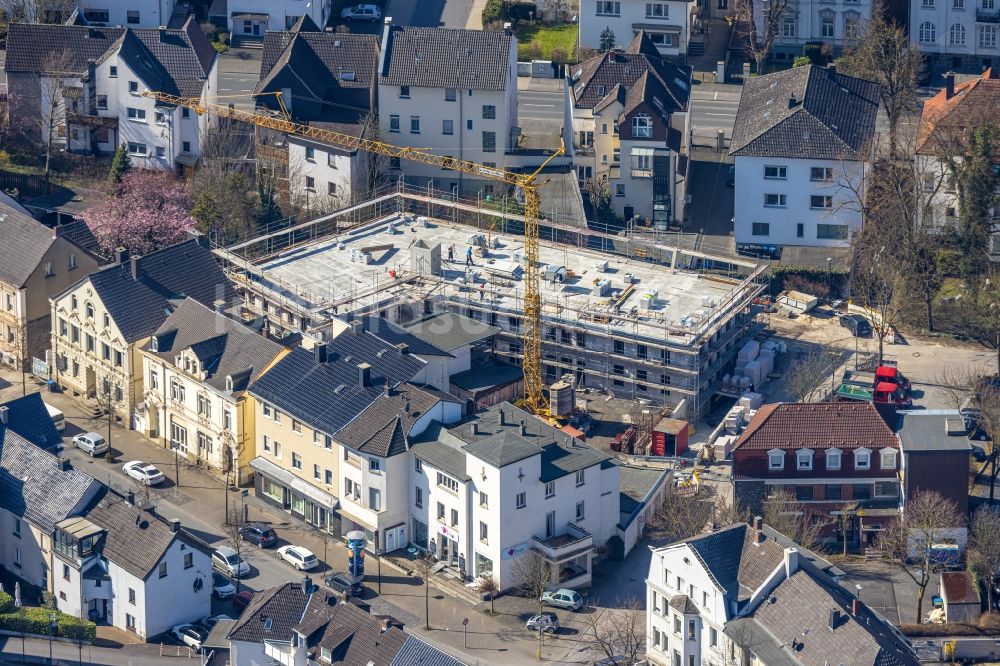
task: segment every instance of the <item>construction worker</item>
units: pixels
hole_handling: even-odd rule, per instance
[[[466,253],[466,266],[470,266],[473,265],[473,250],[471,246],[468,246]]]
[[[447,251],[447,255],[449,263],[454,261],[454,244],[452,244],[448,246]]]

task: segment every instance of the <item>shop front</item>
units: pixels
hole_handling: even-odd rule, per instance
[[[339,499],[314,486],[263,458],[256,458],[249,464],[255,472],[254,481],[257,497],[264,501],[321,530],[339,537],[342,521],[336,511],[339,504]]]

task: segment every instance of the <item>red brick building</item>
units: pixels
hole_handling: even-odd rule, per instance
[[[900,499],[899,473],[901,462],[899,438],[871,403],[779,403],[762,406],[736,442],[732,451],[735,497],[743,505],[760,514],[766,499],[788,494],[818,521],[831,522],[823,537],[832,541],[841,538],[834,526],[834,518],[846,510],[853,516],[848,531],[848,542],[869,544],[890,518],[898,514]]]

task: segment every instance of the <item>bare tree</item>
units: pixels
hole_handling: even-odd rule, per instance
[[[600,662],[614,666],[629,666],[638,663],[645,646],[645,607],[638,599],[630,598],[623,608],[598,610],[583,615],[586,635],[591,641],[594,649],[604,657]]]
[[[977,411],[972,414],[974,437],[980,430],[985,435],[985,439],[978,442],[986,451],[989,483],[989,503],[993,504],[997,478],[1000,471],[1000,389],[989,382],[974,376],[971,380],[970,392],[973,406]]]
[[[878,543],[883,561],[896,566],[917,585],[915,624],[921,622],[924,596],[933,573],[939,570],[939,564],[935,561],[932,547],[942,536],[942,531],[961,526],[964,522],[954,502],[933,491],[920,490],[913,494],[905,505],[902,517],[893,520],[879,536]]]
[[[829,520],[821,515],[811,512],[808,506],[796,500],[790,492],[782,492],[777,495],[769,498],[763,503],[764,523],[807,549],[815,549],[819,542],[818,540],[825,526],[829,525]]]
[[[987,589],[989,610],[994,609],[994,588],[993,581],[1000,572],[1000,508],[993,506],[983,506],[976,511],[972,518],[970,548],[970,558],[974,563],[974,570],[978,569],[977,573],[980,580],[984,581]]]
[[[391,159],[387,156],[380,153],[365,153],[364,158],[364,168],[365,182],[354,186],[355,191],[362,196],[370,195],[384,183],[391,167]],[[381,139],[381,129],[378,116],[376,111],[372,111],[365,116],[362,121],[361,137],[377,141]]]
[[[429,611],[429,587],[431,571],[435,563],[429,553],[415,559],[415,563],[417,570],[421,577],[423,584],[425,596],[425,629],[430,630]]]
[[[923,57],[911,42],[905,28],[887,20],[884,7],[878,4],[872,8],[871,17],[865,26],[856,45],[848,50],[846,54],[838,63],[846,73],[862,78],[878,82],[882,89],[881,105],[887,117],[890,147],[889,155],[895,157],[899,124],[904,115],[915,109],[917,105],[917,79],[924,67]]]
[[[694,536],[712,525],[724,525],[746,519],[723,498],[717,496],[709,486],[703,485],[693,492],[684,492],[673,490],[666,492],[662,502],[656,509],[648,524],[648,531],[657,537],[671,541],[677,541]]]
[[[833,517],[833,521],[836,528],[840,535],[842,543],[842,554],[846,557],[848,553],[848,533],[856,517],[856,513],[846,507],[842,507],[840,511]]]
[[[243,525],[242,520],[242,512],[238,506],[234,506],[231,510],[227,509],[226,523],[224,533],[229,546],[235,551],[237,562],[236,573],[233,577],[236,582],[236,594],[240,592],[241,578],[239,571],[239,564],[243,562],[243,555],[246,551],[247,542],[243,538],[241,531]]]
[[[106,415],[107,419],[107,442],[109,447],[106,455],[109,457],[112,455],[112,426],[117,402],[115,392],[116,390],[110,378],[102,378],[95,387],[94,396],[97,407],[96,416]]]
[[[764,3],[759,16],[757,14],[754,0],[737,0],[735,6],[735,15],[737,23],[745,25],[748,33],[746,47],[748,53],[755,61],[757,74],[762,76],[764,63],[770,55],[781,26],[782,21],[789,6],[789,0],[774,0]]]
[[[493,574],[488,574],[479,577],[475,582],[475,591],[480,594],[489,596],[490,604],[490,613],[495,615],[495,608],[494,601],[496,596],[500,591],[499,581]]]
[[[71,13],[76,5],[75,0],[0,0],[0,10],[6,18],[6,22],[41,23],[63,23]]]
[[[544,608],[541,599],[542,594],[549,589],[553,581],[553,567],[540,553],[534,550],[528,550],[514,560],[511,570],[512,579],[516,588],[524,595],[532,598],[538,605],[538,613],[543,612]]]
[[[905,307],[904,295],[907,282],[913,277],[907,265],[883,245],[872,254],[867,253],[856,256],[852,292],[858,305],[862,307],[870,322],[875,336],[878,341],[878,364],[883,363],[885,339],[893,334]]]
[[[51,170],[51,160],[54,146],[60,138],[64,144],[68,137],[66,92],[69,87],[68,82],[79,74],[73,71],[73,55],[67,50],[49,52],[42,64],[39,92],[40,112],[36,119],[39,124],[39,135],[44,151],[44,173],[45,183],[49,182]]]
[[[827,378],[833,378],[840,363],[840,352],[830,344],[820,343],[817,346],[799,355],[789,369],[785,379],[785,388],[794,400],[799,402],[816,401],[820,400],[826,393],[825,384]]]

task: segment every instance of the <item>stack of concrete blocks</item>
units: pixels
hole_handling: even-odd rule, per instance
[[[740,405],[734,405],[727,414],[724,420],[724,430],[726,434],[735,435],[741,432],[747,422],[746,417],[747,409]]]
[[[713,445],[713,454],[714,460],[719,462],[724,461],[730,456],[733,447],[738,438],[738,435],[720,435],[715,441]]]
[[[749,411],[755,411],[761,407],[763,399],[763,397],[761,393],[747,391],[742,395],[737,404]]]

